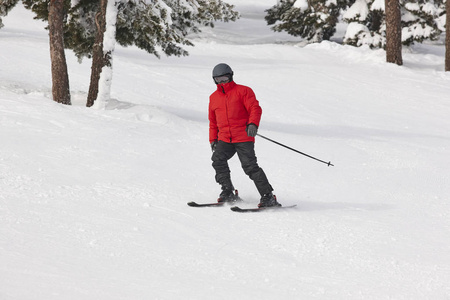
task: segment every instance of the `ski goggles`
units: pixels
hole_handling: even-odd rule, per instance
[[[217,84],[226,83],[231,80],[231,75],[229,74],[225,74],[225,75],[214,77],[214,79],[216,83]]]

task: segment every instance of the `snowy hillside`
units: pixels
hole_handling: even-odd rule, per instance
[[[444,72],[444,49],[442,45],[417,45],[403,52],[404,66],[386,64],[384,51],[350,47],[328,42],[305,46],[296,38],[270,31],[264,21],[264,11],[275,1],[233,0],[243,15],[239,22],[220,24],[196,37],[189,57],[157,59],[138,49],[116,47],[111,101],[106,110],[89,109],[84,106],[89,84],[90,60],[78,64],[74,55],[67,51],[73,106],[63,106],[52,101],[48,38],[44,23],[32,19],[33,15],[20,5],[3,19],[5,26],[0,33],[0,300],[63,299],[436,299],[450,299],[450,74]],[[193,208],[186,205],[188,201],[214,202],[220,192],[211,166],[207,116],[208,96],[215,88],[211,76],[212,67],[221,61],[233,66],[236,82],[252,87],[264,111],[259,133],[336,165],[330,167],[258,138],[255,149],[261,166],[265,171],[282,205],[297,204],[296,209],[240,215],[227,208]],[[241,169],[238,158],[231,160],[233,181],[245,201],[241,207],[255,207],[259,201],[257,190]]]

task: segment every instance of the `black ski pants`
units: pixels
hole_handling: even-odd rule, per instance
[[[212,165],[216,172],[215,180],[223,187],[230,185],[232,189],[228,160],[231,158],[237,153],[242,167],[244,171],[254,182],[261,196],[269,193],[273,191],[272,187],[269,183],[264,171],[258,166],[254,148],[254,142],[228,143],[221,141],[219,141],[215,150],[212,156]]]

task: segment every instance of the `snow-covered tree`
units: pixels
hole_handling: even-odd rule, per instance
[[[92,50],[92,62],[90,83],[87,102],[86,106],[90,107],[94,105],[94,102],[97,98],[97,108],[103,108],[109,98],[110,85],[112,77],[112,60],[111,56],[114,49],[115,36],[112,36],[113,44],[109,46],[108,41],[104,44],[107,29],[115,34],[115,25],[117,18],[117,9],[115,1],[107,0],[100,0],[98,10],[95,15],[96,34]],[[100,98],[99,95],[99,84],[104,82],[101,86]],[[103,75],[103,80],[101,81],[101,75]],[[107,12],[109,12],[109,16],[107,16]],[[108,20],[110,24],[107,25]]]
[[[49,23],[48,30],[49,28],[50,54],[51,60],[52,82],[52,93],[54,101],[64,104],[71,104],[68,75],[64,49],[63,33],[64,19],[66,12],[64,0],[23,0],[23,3],[26,8],[31,9],[36,13],[37,17],[47,20]],[[0,17],[8,14],[8,12],[20,1],[16,0],[0,0]],[[0,18],[0,28],[3,26]]]
[[[68,22],[67,47],[73,49],[80,60],[82,57],[94,55],[90,88],[87,105],[91,107],[97,97],[99,89],[107,93],[108,86],[102,83],[98,84],[97,78],[103,78],[110,82],[111,75],[106,76],[103,70],[110,68],[113,48],[108,50],[104,46],[113,44],[117,41],[122,46],[134,45],[158,57],[161,51],[169,56],[174,55],[179,56],[189,54],[182,46],[187,45],[194,45],[187,39],[188,34],[200,32],[200,26],[213,26],[215,21],[219,20],[224,21],[236,20],[238,13],[232,10],[233,6],[218,0],[192,0],[188,1],[172,0],[109,0],[108,7],[113,8],[114,16],[105,21],[106,15],[98,5],[105,0],[93,3],[85,0],[73,0],[73,7],[70,12]],[[114,32],[105,43],[103,36],[105,30]],[[103,58],[95,57],[97,47],[102,47]],[[105,94],[101,94],[102,100],[109,97]],[[104,29],[98,24],[106,24]],[[108,74],[112,74],[112,70],[107,70]],[[101,75],[97,71],[102,68]],[[108,21],[112,25],[107,25]]]
[[[80,61],[83,57],[94,57],[93,63],[88,105],[92,105],[98,94],[98,81],[101,77],[106,81],[111,81],[112,70],[109,76],[100,76],[104,67],[111,67],[112,52],[116,41],[123,46],[134,45],[146,51],[159,57],[161,52],[168,56],[172,55],[179,56],[189,54],[182,46],[194,46],[188,38],[188,34],[200,32],[203,26],[214,26],[214,21],[235,21],[239,16],[232,5],[226,3],[220,0],[84,0],[64,0],[64,46],[73,50]],[[50,0],[23,0],[24,7],[35,12],[37,18],[48,22]],[[0,0],[0,12],[7,12],[10,6],[14,6],[19,0]],[[106,13],[100,9],[101,4],[109,6],[114,16],[107,20]],[[103,39],[106,31],[108,38],[107,42]],[[112,27],[108,28],[107,21],[111,21]],[[102,90],[107,94],[108,87]],[[2,3],[14,3],[8,6]],[[97,58],[92,56],[97,52]],[[101,22],[104,26],[98,26]],[[102,98],[108,98],[104,94]]]
[[[356,0],[343,15],[343,20],[348,23],[349,23],[344,38],[344,43],[355,46],[368,45],[371,47],[383,47],[385,44],[385,32],[386,26],[384,12],[385,8],[385,4],[384,0]]]
[[[264,17],[269,25],[274,25],[272,29],[278,32],[285,31],[294,36],[300,36],[311,42],[319,42],[323,40],[328,40],[334,35],[339,16],[341,10],[345,8],[355,0],[279,0],[276,5],[266,11],[267,15]]]
[[[123,46],[135,45],[144,50],[159,57],[161,52],[167,55],[185,55],[189,53],[182,47],[193,45],[186,36],[191,33],[200,32],[202,26],[213,26],[215,21],[235,21],[238,17],[238,13],[233,10],[233,6],[220,0],[116,0],[117,6],[116,39],[119,44]],[[99,1],[79,0],[70,10],[66,33],[66,46],[74,50],[78,58],[92,56],[92,47],[96,33],[95,17],[99,9]]]
[[[357,46],[366,45],[382,48],[386,46],[386,29],[385,6],[384,0],[356,0],[354,4],[343,14],[343,20],[349,23],[344,39],[344,43]],[[400,0],[401,10],[402,43],[405,45],[410,45],[415,42],[421,42],[426,39],[433,40],[437,39],[444,29],[443,15],[445,11],[442,0],[429,1],[427,0]]]
[[[432,40],[436,40],[445,29],[441,18],[445,13],[443,1],[439,0],[434,1],[432,0],[405,0],[404,5],[405,12],[402,18],[403,23],[402,34],[402,39],[405,44],[411,44],[415,41],[420,42],[427,39]]]

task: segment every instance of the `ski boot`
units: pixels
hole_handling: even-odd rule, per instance
[[[239,201],[238,191],[236,190],[235,189],[233,193],[233,190],[223,190],[219,196],[218,201],[217,199],[218,203],[227,202],[231,202],[229,203],[236,202],[238,199]]]
[[[265,194],[261,197],[260,202],[258,205],[258,207],[277,207],[282,205],[278,203],[275,194],[274,196],[271,192],[267,194]]]

